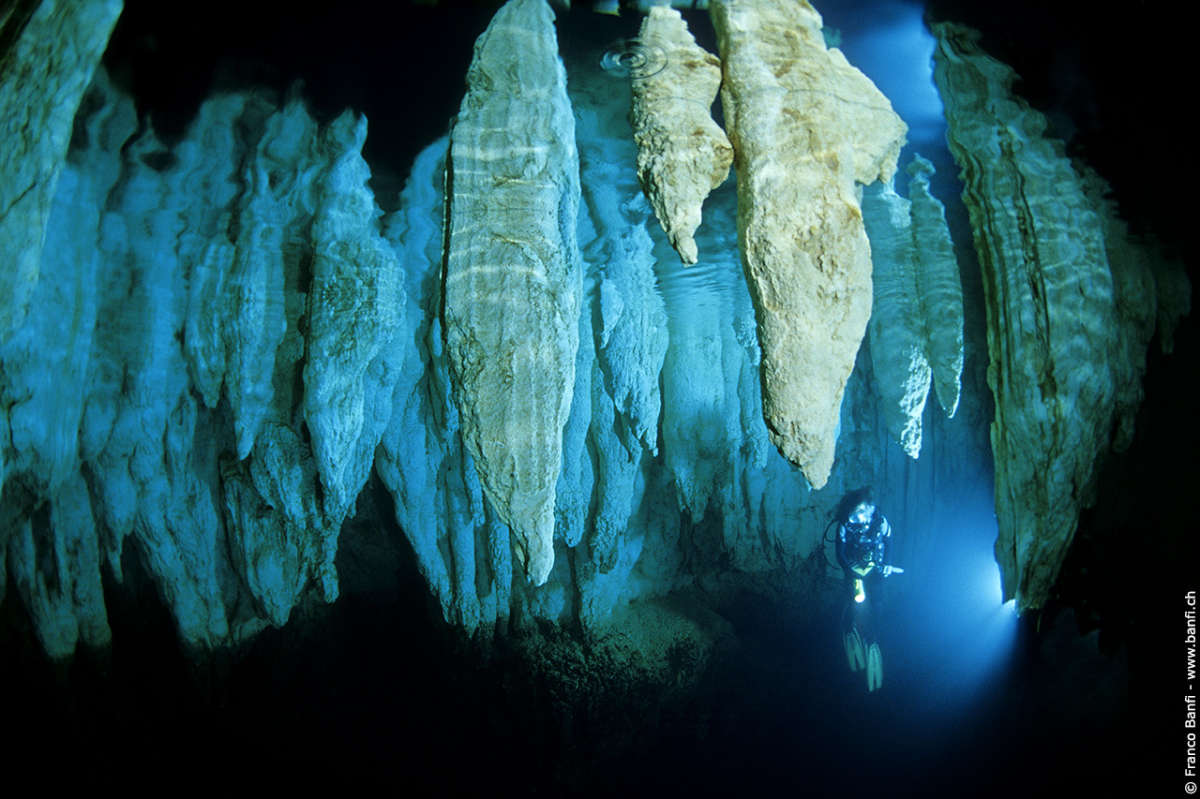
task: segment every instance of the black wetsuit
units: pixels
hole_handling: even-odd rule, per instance
[[[887,520],[874,504],[862,503],[851,511],[850,517],[840,521],[836,541],[836,557],[846,574],[848,582],[852,584],[855,577],[863,576],[854,571],[856,567],[862,569],[872,562],[875,566],[863,579],[869,587],[872,601],[876,602],[883,575],[881,569],[889,563],[891,543],[891,527]],[[866,520],[862,519],[864,504]]]

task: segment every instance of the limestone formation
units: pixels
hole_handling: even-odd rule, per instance
[[[886,426],[910,457],[917,458],[921,450],[922,418],[932,380],[946,415],[953,417],[958,405],[963,364],[963,305],[961,283],[942,204],[929,193],[928,176],[934,170],[928,161],[916,155],[910,167],[909,200],[898,195],[890,184],[866,189],[863,202],[864,219],[873,249],[874,305],[868,328],[875,386],[881,397]]]
[[[486,495],[501,519],[512,529],[516,551],[531,582],[544,584],[553,564],[555,486],[562,463],[562,435],[570,410],[578,337],[578,318],[582,283],[574,228],[580,193],[572,111],[566,92],[566,74],[558,55],[552,12],[544,0],[512,0],[500,9],[478,41],[468,76],[468,90],[451,133],[448,239],[444,286],[444,333],[464,441],[474,460]]]
[[[1006,599],[1015,597],[1020,609],[1039,608],[1047,600],[1075,531],[1079,510],[1094,501],[1098,465],[1109,450],[1114,429],[1120,442],[1131,434],[1132,412],[1140,400],[1140,378],[1154,317],[1154,278],[1143,258],[1130,257],[1129,246],[1090,186],[1092,178],[1073,169],[1061,143],[1047,136],[1044,117],[1011,92],[1016,73],[979,49],[977,33],[959,25],[936,25],[935,77],[946,108],[950,149],[959,165],[984,280],[990,363],[987,377],[995,399],[995,418],[991,428],[999,534],[995,548]]]
[[[863,206],[864,218],[871,242],[873,266],[873,307],[868,327],[871,359],[876,388],[880,395],[886,427],[909,456],[915,459],[919,456],[922,436],[922,418],[931,382],[931,371],[926,352],[926,326],[917,279],[917,262],[911,214],[911,203],[897,194],[890,184],[883,187],[869,187],[864,194]]]
[[[101,583],[99,541],[83,476],[77,473],[67,480],[45,510],[24,520],[10,545],[10,560],[15,588],[30,612],[36,633],[47,655],[56,659],[69,658],[80,641],[92,647],[109,645],[111,637]]]
[[[930,193],[929,178],[935,171],[931,162],[915,154],[909,172],[908,195],[911,206],[912,232],[916,257],[916,271],[921,314],[925,323],[925,353],[931,368],[933,385],[942,409],[949,418],[955,415],[961,395],[961,379],[964,363],[963,327],[964,323],[962,284],[943,204]]]
[[[758,345],[749,293],[736,263],[736,192],[723,186],[710,200],[712,207],[698,233],[701,263],[685,269],[652,219],[634,170],[635,145],[628,133],[629,89],[583,63],[568,62],[570,98],[575,111],[583,193],[577,232],[586,271],[570,416],[563,434],[563,463],[555,490],[556,564],[546,584],[535,591],[512,577],[521,567],[510,558],[509,530],[484,499],[477,471],[465,450],[438,319],[439,293],[430,290],[441,270],[444,143],[432,145],[417,159],[399,211],[387,222],[388,235],[405,267],[406,305],[402,376],[396,386],[396,409],[375,461],[377,471],[393,495],[396,517],[447,620],[473,633],[504,629],[532,618],[577,624],[594,636],[606,634],[631,600],[643,604],[687,581],[684,572],[698,563],[728,563],[752,573],[802,561],[817,545],[826,510],[808,494],[804,479],[770,444],[762,415]],[[875,445],[883,439],[866,413],[849,427],[868,469],[881,461]],[[685,530],[702,525],[713,537],[689,543]],[[860,399],[870,395],[861,381],[850,392]],[[836,474],[837,486],[862,478]],[[681,556],[681,547],[693,552],[690,567]]]
[[[303,356],[303,342],[288,322],[301,314],[301,286],[289,285],[289,270],[296,269],[312,218],[311,191],[316,171],[308,167],[316,158],[317,128],[301,102],[292,102],[279,113],[264,118],[268,109],[252,107],[244,117],[249,125],[257,121],[262,126],[241,178],[246,189],[235,208],[238,220],[228,275],[216,307],[222,312],[214,322],[224,340],[227,357],[224,388],[233,413],[238,459],[250,454],[262,425],[271,420],[273,405],[291,406],[291,384],[276,380],[277,375],[294,373]]]
[[[339,594],[335,560],[341,524],[366,480],[390,410],[397,370],[387,361],[403,298],[393,251],[382,238],[361,155],[366,123],[350,114],[322,130],[297,100],[282,109],[259,95],[223,95],[204,104],[181,143],[167,149],[149,129],[139,136],[133,104],[98,73],[74,128],[73,147],[60,173],[30,312],[0,349],[0,429],[5,499],[0,538],[7,546],[15,585],[49,654],[65,658],[79,641],[101,646],[108,638],[99,569],[121,580],[131,541],[190,647],[215,647],[239,641],[270,624],[281,625],[313,585],[327,602]]]
[[[26,20],[22,18],[28,3],[3,10],[0,31],[17,37],[8,51],[0,54],[0,195],[0,344],[23,320],[38,280],[38,268],[56,182],[70,143],[74,116],[124,4],[119,0],[43,0]]]
[[[457,409],[451,395],[449,371],[439,320],[440,291],[434,288],[441,273],[445,200],[445,171],[448,143],[444,138],[424,150],[417,158],[401,197],[401,208],[388,220],[387,237],[400,258],[405,280],[405,309],[401,333],[393,347],[399,374],[395,387],[393,413],[376,455],[375,468],[394,498],[396,520],[411,545],[420,571],[447,620],[471,633],[492,628],[507,620],[513,598],[513,568],[509,529],[488,509],[472,459],[465,452]]]
[[[237,316],[235,300],[233,267],[237,250],[229,229],[234,216],[232,207],[243,183],[237,168],[241,147],[234,128],[226,123],[231,119],[258,117],[262,111],[244,95],[226,95],[213,98],[202,105],[193,124],[194,134],[180,143],[180,163],[191,165],[191,173],[181,176],[185,190],[213,212],[189,226],[180,236],[181,255],[193,264],[188,289],[188,305],[184,334],[184,348],[191,379],[208,409],[215,409],[221,399]],[[234,413],[239,418],[244,415],[238,408]],[[232,398],[232,391],[225,391],[227,398]]]
[[[862,224],[856,185],[891,179],[907,128],[878,89],[837,50],[825,48],[819,15],[805,0],[717,0],[710,6],[723,64],[722,102],[738,175],[739,245],[755,306],[761,347],[764,415],[774,443],[819,488],[826,483],[833,463],[841,400],[871,313],[871,251]]]
[[[655,274],[656,256],[649,208],[633,167],[637,145],[629,140],[627,116],[629,88],[579,68],[569,87],[577,118],[577,140],[580,151],[583,198],[579,239],[586,260],[594,266],[598,312],[595,348],[606,389],[627,428],[649,454],[658,454],[661,411],[660,375],[668,343],[666,312]],[[632,452],[636,444],[630,440],[627,445]]]
[[[926,530],[938,458],[889,458],[867,360],[847,384],[841,434],[847,446],[824,492],[811,492],[805,477],[772,447],[763,414],[760,348],[750,290],[738,265],[736,189],[729,183],[713,192],[696,237],[700,261],[685,269],[657,224],[639,185],[628,119],[632,90],[581,58],[570,63],[570,101],[531,113],[526,97],[513,98],[513,119],[560,119],[548,149],[524,151],[531,160],[452,162],[446,139],[418,157],[396,213],[382,218],[370,195],[359,116],[317,125],[298,96],[282,104],[263,93],[218,94],[203,103],[180,141],[168,147],[100,73],[82,107],[52,206],[30,313],[0,348],[0,594],[25,606],[42,646],[56,657],[107,640],[105,591],[156,590],[187,648],[209,649],[243,642],[267,626],[294,622],[295,608],[334,597],[362,578],[387,586],[392,576],[360,556],[408,546],[447,622],[480,636],[550,624],[569,626],[660,661],[682,637],[705,649],[722,623],[671,594],[696,589],[717,597],[752,582],[755,591],[788,592],[813,556],[836,494],[858,484],[904,485],[906,494],[883,499],[906,529]],[[569,366],[544,364],[546,408],[559,410],[548,389],[566,391],[570,410],[553,428],[563,456],[551,476],[554,564],[542,586],[530,586],[518,557],[530,543],[504,521],[467,440],[457,356],[443,332],[446,222],[465,187],[497,163],[531,171],[506,174],[501,185],[558,175],[557,203],[535,216],[547,229],[505,224],[498,237],[526,231],[528,251],[553,238],[565,248],[556,276],[568,274],[572,237],[580,243],[581,290],[557,344],[579,337]],[[507,325],[537,345],[543,328],[528,328],[529,303],[500,304],[481,301],[476,331]],[[373,454],[375,472],[392,495],[395,526],[363,483]],[[571,168],[547,165],[574,143],[579,147],[582,198],[575,204]],[[521,196],[484,184],[486,202],[518,220]],[[528,2],[539,22],[509,32],[524,41],[549,39],[544,8]],[[935,454],[962,450],[931,422],[925,442]],[[951,468],[963,472],[984,458],[956,459]],[[470,100],[462,130],[479,120]],[[472,79],[481,88],[492,73],[477,68]],[[627,624],[650,625],[628,637]]]
[[[109,157],[137,127],[132,102],[102,104],[75,133],[78,147],[64,163],[48,218],[46,241],[37,270],[41,276],[33,290],[31,312],[0,348],[0,414],[0,450],[11,448],[7,464],[1,455],[0,478],[4,509],[0,516],[0,558],[6,542],[15,591],[28,610],[38,638],[47,654],[54,658],[68,657],[80,641],[93,647],[107,645],[110,635],[101,584],[101,564],[106,538],[94,518],[88,487],[81,469],[81,428],[88,412],[89,398],[86,388],[93,365],[99,307],[98,290],[104,278],[103,257],[96,247],[104,201],[120,173]]]
[[[380,212],[367,185],[370,172],[360,153],[367,134],[366,118],[346,112],[324,131],[320,161],[329,165],[314,218],[312,280],[308,301],[309,334],[306,341],[304,409],[321,482],[329,492],[325,502],[342,517],[369,476],[376,446],[391,415],[392,386],[397,378],[384,350],[392,343],[405,304],[395,252],[379,234]]]
[[[586,435],[581,461],[589,468],[589,453],[596,461],[589,480],[580,480],[584,516],[576,523],[590,555],[578,578],[584,603],[583,621],[590,628],[615,605],[614,589],[634,566],[630,554],[641,548],[642,536],[630,527],[638,505],[638,479],[650,458],[659,453],[662,412],[661,375],[669,340],[667,313],[655,272],[657,257],[649,209],[634,169],[635,145],[628,137],[629,89],[588,70],[576,69],[569,88],[577,116],[577,140],[580,151],[583,200],[579,238],[589,276],[596,286],[591,298],[593,323],[585,330],[593,345],[585,364],[583,345],[578,369],[584,371],[575,400],[587,412],[579,426]]]
[[[709,113],[721,84],[720,60],[697,45],[680,13],[667,6],[654,6],[641,26],[638,45],[655,53],[654,59],[662,59],[663,67],[644,75],[636,71],[631,74],[633,91],[631,120],[638,149],[638,175],[646,194],[667,236],[685,264],[695,264],[698,257],[694,234],[701,221],[701,207],[708,194],[726,179],[734,154],[726,136]]]

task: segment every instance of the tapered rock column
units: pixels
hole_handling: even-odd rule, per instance
[[[638,148],[638,177],[664,231],[684,263],[695,264],[699,254],[693,236],[701,221],[701,207],[708,194],[726,179],[734,154],[725,134],[712,118],[710,110],[721,84],[720,62],[716,57],[697,45],[679,12],[663,5],[652,8],[642,25],[639,37],[642,45],[663,59],[663,68],[646,75],[632,74],[633,101],[631,119]]]
[[[964,363],[964,318],[962,286],[953,244],[945,217],[945,206],[930,192],[929,179],[934,172],[933,163],[916,154],[907,169],[910,175],[908,193],[911,204],[911,225],[917,259],[916,263],[921,312],[925,321],[926,353],[932,372],[932,381],[940,404],[948,418],[955,415],[961,395],[961,380]]]
[[[928,178],[934,171],[931,163],[917,154],[913,154],[907,200],[896,193],[891,185],[871,187],[864,192],[864,214],[872,246],[874,286],[874,306],[868,328],[876,388],[889,431],[913,459],[919,457],[922,441],[922,418],[931,382],[936,386],[940,404],[947,415],[953,417],[959,401],[963,363],[963,300],[957,262],[941,202],[929,192]]]
[[[487,499],[512,531],[515,551],[532,583],[542,584],[553,566],[555,488],[561,465],[563,428],[568,418],[573,387],[582,283],[575,229],[580,190],[572,110],[566,92],[566,74],[558,55],[552,12],[544,0],[512,0],[501,9],[478,40],[468,76],[468,90],[452,131],[450,149],[448,247],[445,271],[443,320],[448,357],[464,442],[475,461]]]
[[[805,0],[713,0],[711,11],[723,65],[722,102],[738,175],[739,245],[756,309],[762,364],[764,416],[773,442],[788,459],[800,467],[815,489],[825,485],[833,463],[841,400],[871,313],[871,259],[855,185],[891,179],[907,129],[883,94],[836,49],[825,48],[819,13]]]
[[[917,256],[912,228],[911,203],[896,193],[890,184],[879,189],[873,187],[864,193],[863,206],[873,254],[873,308],[868,327],[870,351],[875,383],[887,429],[910,457],[919,458],[922,442],[922,418],[931,382],[931,370],[926,351],[926,320],[923,313],[917,275]]]

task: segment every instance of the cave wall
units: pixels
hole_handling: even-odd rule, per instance
[[[949,146],[958,164],[984,284],[988,329],[989,383],[995,399],[995,418],[991,426],[999,533],[995,549],[1007,599],[1015,598],[1021,609],[1039,608],[1046,602],[1073,536],[1081,509],[1095,503],[1098,473],[1110,451],[1122,451],[1132,439],[1135,414],[1140,404],[1147,346],[1157,326],[1165,343],[1188,303],[1188,284],[1180,266],[1164,259],[1149,243],[1132,238],[1112,207],[1107,186],[1093,171],[1067,157],[1062,142],[1048,134],[1046,118],[1011,91],[1017,74],[981,50],[977,31],[950,23],[936,24],[935,76],[946,107]]]

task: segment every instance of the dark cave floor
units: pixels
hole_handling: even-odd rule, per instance
[[[418,792],[577,794],[667,792],[671,794],[795,789],[828,796],[848,785],[883,786],[898,796],[954,788],[981,795],[1048,790],[1054,785],[1101,785],[1135,768],[1128,711],[1118,697],[1100,695],[1076,679],[1092,666],[1063,660],[1026,626],[1013,653],[969,702],[947,708],[936,676],[901,662],[889,672],[879,694],[867,695],[860,675],[851,675],[839,646],[835,612],[807,626],[752,611],[734,620],[740,645],[715,661],[691,692],[609,676],[588,683],[594,694],[569,698],[532,674],[519,652],[494,649],[490,666],[430,621],[425,627],[399,596],[349,595],[340,600],[305,634],[286,629],[265,634],[234,662],[193,666],[176,646],[165,612],[158,620],[157,642],[133,651],[116,625],[114,650],[102,655],[84,653],[70,665],[46,668],[30,648],[2,663],[9,691],[8,728],[23,731],[9,755],[13,764],[71,765],[66,779],[133,786],[183,774],[202,782],[383,778]],[[1125,676],[1119,657],[1101,670],[1109,681]],[[885,651],[902,651],[903,644],[885,639]]]

